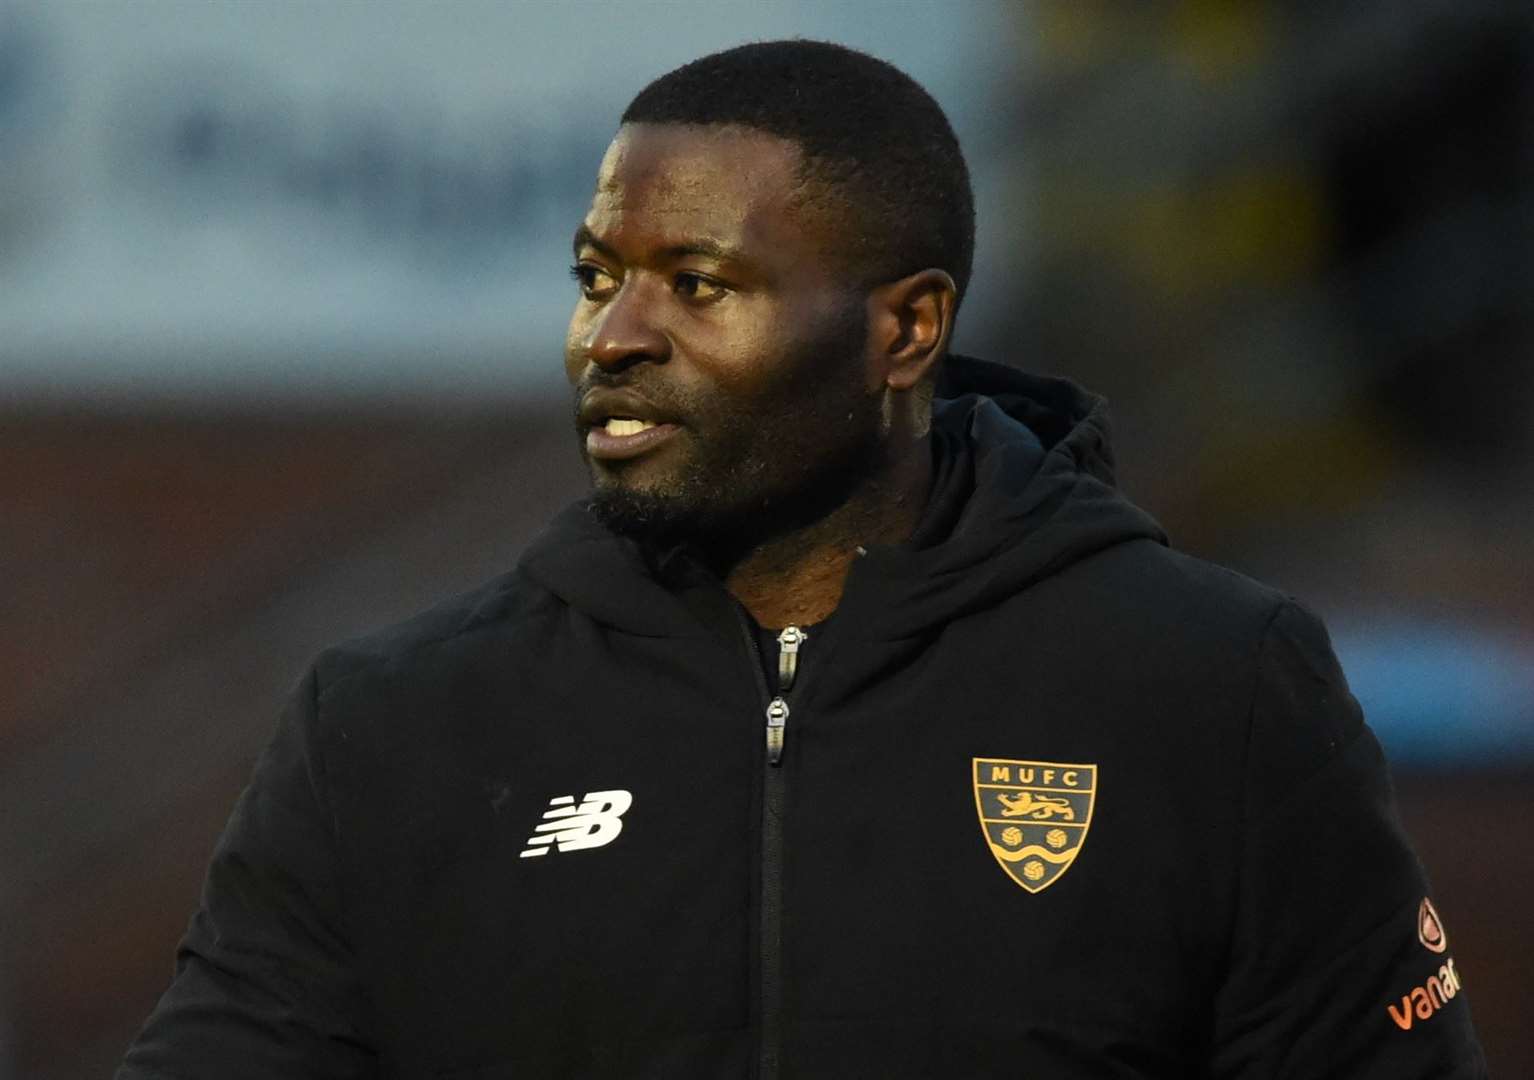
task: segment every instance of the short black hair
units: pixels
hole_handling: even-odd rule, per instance
[[[941,107],[914,79],[885,61],[836,43],[797,39],[746,44],[697,59],[654,80],[637,95],[624,113],[621,122],[738,125],[796,142],[803,153],[805,182],[829,192],[850,222],[849,248],[866,285],[891,280],[928,268],[942,268],[952,276],[961,299],[971,276],[974,241],[974,206],[969,174],[957,139]]]

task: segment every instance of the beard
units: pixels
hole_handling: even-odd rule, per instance
[[[594,384],[631,385],[674,415],[688,418],[679,462],[660,479],[645,486],[624,482],[623,469],[592,469],[591,512],[612,531],[657,554],[684,545],[713,563],[727,563],[759,544],[813,524],[843,504],[886,465],[887,447],[881,395],[867,392],[859,359],[866,337],[865,316],[860,302],[810,339],[802,340],[770,362],[776,377],[747,397],[723,392],[664,393],[663,372],[632,369],[611,374],[597,369],[577,388],[576,401]]]

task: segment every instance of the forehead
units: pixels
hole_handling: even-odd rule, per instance
[[[622,126],[603,158],[586,224],[589,230],[609,244],[655,245],[681,244],[703,238],[749,251],[763,251],[785,243],[799,249],[807,222],[796,212],[800,187],[800,152],[795,142],[743,127],[669,124],[630,124]]]

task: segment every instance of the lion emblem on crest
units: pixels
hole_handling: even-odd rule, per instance
[[[1026,817],[1033,820],[1048,820],[1057,816],[1064,821],[1074,821],[1075,814],[1068,799],[1043,796],[1027,791],[1023,791],[1015,795],[998,794],[997,799],[1003,805],[1002,817]]]

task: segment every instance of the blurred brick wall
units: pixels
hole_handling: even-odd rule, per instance
[[[210,849],[291,685],[315,650],[396,619],[511,567],[522,542],[584,485],[563,406],[535,403],[502,411],[394,409],[201,416],[172,412],[13,412],[0,416],[0,563],[0,840],[0,1078],[106,1076],[169,978],[176,943],[193,909]]]

